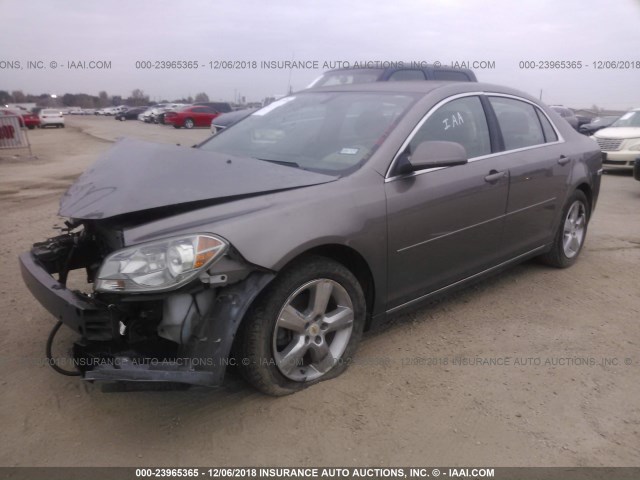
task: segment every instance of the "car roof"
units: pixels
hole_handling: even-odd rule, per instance
[[[416,81],[373,82],[319,87],[314,87],[294,93],[294,95],[309,92],[368,92],[401,93],[422,94],[426,95],[436,91],[441,91],[445,94],[454,95],[460,93],[479,92],[508,94],[518,96],[540,104],[539,101],[525,93],[512,88],[493,84],[477,82],[466,82],[421,80]]]

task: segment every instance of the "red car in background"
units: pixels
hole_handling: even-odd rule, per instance
[[[209,107],[196,105],[186,107],[174,112],[166,112],[164,118],[165,124],[172,125],[176,128],[184,127],[188,129],[195,127],[210,127],[211,120],[221,113]]]
[[[17,110],[13,110],[4,108],[0,110],[0,115],[17,115],[19,118],[19,122],[21,127],[26,127],[30,129],[33,129],[40,126],[40,120],[38,116],[32,113],[25,111]]]

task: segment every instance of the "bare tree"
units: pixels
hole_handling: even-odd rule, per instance
[[[207,94],[203,92],[196,94],[195,98],[195,102],[209,102],[209,98]]]
[[[27,100],[24,94],[21,90],[16,90],[11,93],[12,99],[13,97],[13,102],[18,103],[23,103]]]
[[[134,106],[140,106],[149,104],[149,96],[145,95],[143,90],[139,89],[134,89],[131,96],[126,101],[127,104]]]
[[[100,91],[98,96],[99,100],[99,106],[101,107],[105,107],[109,105],[109,97],[106,91]]]

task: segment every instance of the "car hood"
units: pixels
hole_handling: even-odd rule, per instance
[[[61,198],[59,212],[61,216],[79,219],[102,219],[147,210],[192,203],[200,205],[278,191],[309,186],[334,181],[337,177],[312,172],[249,158],[236,157],[197,149],[125,139],[117,143],[75,182]]]
[[[612,127],[599,130],[595,135],[597,138],[620,139],[636,138],[640,138],[640,127]]]

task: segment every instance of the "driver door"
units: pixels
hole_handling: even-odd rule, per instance
[[[425,170],[403,175],[394,176],[392,171],[385,184],[388,221],[388,309],[393,310],[421,296],[466,278],[497,263],[501,256],[501,244],[508,192],[509,174],[506,164],[500,156],[480,158],[492,152],[488,124],[479,96],[472,95],[452,100],[430,114],[408,143],[404,153],[410,161],[410,154],[421,141],[453,141],[465,146],[470,163],[457,166]]]

